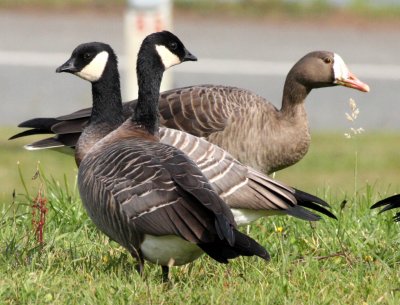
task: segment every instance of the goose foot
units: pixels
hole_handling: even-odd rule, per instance
[[[168,283],[169,281],[169,267],[167,266],[161,266],[162,270],[162,282],[164,283]]]

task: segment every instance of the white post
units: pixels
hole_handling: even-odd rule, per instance
[[[128,8],[125,14],[124,26],[125,30],[125,42],[126,68],[125,95],[125,99],[129,100],[137,98],[137,91],[136,62],[138,50],[143,39],[150,33],[166,30],[172,31],[172,6],[170,0],[128,0]],[[164,74],[161,86],[161,92],[172,88],[172,78],[171,71],[166,71]]]

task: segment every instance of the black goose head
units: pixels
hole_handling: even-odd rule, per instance
[[[158,65],[162,70],[166,70],[172,66],[179,64],[186,61],[197,61],[197,58],[188,51],[180,40],[180,39],[170,32],[166,31],[158,32],[149,35],[143,40],[138,56],[138,60],[143,60],[150,59],[154,60],[152,67],[154,68]],[[140,65],[138,61],[138,67]]]
[[[99,42],[92,42],[81,44],[75,48],[70,58],[62,65],[56,69],[57,73],[65,72],[74,74],[82,78],[91,82],[95,82],[101,79],[107,67],[117,69],[117,57],[111,47],[107,44]]]
[[[341,57],[336,53],[325,51],[316,51],[307,54],[296,63],[292,69],[291,72],[296,80],[301,83],[309,89],[340,85],[359,90],[365,92],[369,92],[369,86],[361,81],[352,73],[350,71]]]

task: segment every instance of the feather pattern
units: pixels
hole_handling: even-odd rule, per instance
[[[201,172],[182,152],[171,146],[135,138],[110,143],[105,139],[93,147],[87,157],[82,161],[79,172],[78,183],[85,207],[97,226],[107,235],[128,249],[140,248],[140,244],[146,234],[158,236],[175,235],[198,245],[202,248],[204,244],[218,244],[225,239],[228,244],[221,248],[236,254],[234,256],[242,255],[242,250],[235,251],[236,244],[235,238],[241,234],[234,229],[235,225],[232,213],[218,196]],[[260,255],[265,258],[269,257],[264,249]],[[255,242],[247,237],[248,247]],[[228,258],[220,257],[216,260],[224,261]],[[112,139],[114,133],[107,138]],[[204,246],[207,251],[208,246]]]
[[[260,211],[259,217],[265,216],[264,211],[274,211],[278,214],[287,214],[307,220],[319,220],[320,217],[310,212],[306,213],[305,207],[315,210],[332,218],[336,218],[332,213],[322,207],[330,207],[327,203],[317,197],[294,189],[283,184],[255,170],[242,164],[234,159],[231,155],[219,147],[210,143],[204,139],[177,130],[165,128],[160,128],[160,142],[167,144],[172,145],[181,150],[192,160],[198,165],[202,172],[209,180],[216,191],[225,201],[231,209]]]

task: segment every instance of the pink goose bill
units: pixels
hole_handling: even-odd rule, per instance
[[[352,72],[348,71],[347,77],[336,81],[336,83],[339,85],[345,86],[351,88],[356,89],[363,92],[368,92],[370,91],[370,87],[365,83],[359,80]]]

